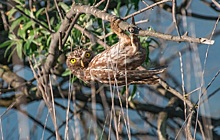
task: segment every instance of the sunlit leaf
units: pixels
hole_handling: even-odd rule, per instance
[[[15,21],[12,22],[10,29],[12,31],[17,27],[19,27],[21,22],[23,22],[21,21],[25,19],[22,17],[17,18]]]
[[[10,52],[8,58],[8,62],[10,60],[13,54],[16,49],[17,48],[12,49],[12,46],[16,43],[14,42],[10,44],[5,51],[4,57],[6,57],[6,53],[7,55],[9,51]]]
[[[66,69],[62,74],[62,76],[67,76],[71,74],[71,71],[68,69]]]
[[[26,34],[25,30],[21,29],[19,29],[17,33],[18,36],[24,39],[25,39]]]
[[[19,58],[21,59],[23,55],[23,41],[21,40],[19,40],[16,45],[16,47],[17,53]]]
[[[39,14],[40,16],[43,10],[44,12],[45,8],[40,8],[42,9],[38,9],[36,13],[36,14],[37,19],[39,16]]]
[[[31,21],[27,22],[23,25],[23,30],[26,30],[30,27],[36,23],[30,20]]]
[[[137,86],[135,85],[134,84],[133,89],[131,95],[129,97],[128,101],[130,101],[135,98],[137,93],[136,94],[137,90]]]
[[[13,41],[17,40],[17,37],[13,34],[9,34],[8,38]]]
[[[14,8],[11,9],[11,10],[7,12],[8,19],[10,19],[14,16],[15,12],[16,12],[18,11]]]
[[[65,4],[64,2],[59,2],[59,6],[61,6],[64,11],[67,12],[70,8],[70,6]]]

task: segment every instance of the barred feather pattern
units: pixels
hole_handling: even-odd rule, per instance
[[[121,21],[120,19],[114,19],[116,20],[111,22],[111,28],[119,37],[119,42],[111,47],[100,53],[95,56],[91,50],[83,49],[77,49],[70,53],[67,58],[66,63],[68,67],[75,76],[87,83],[93,81],[97,81],[101,83],[108,84],[113,84],[117,83],[118,85],[133,84],[153,84],[158,83],[159,79],[157,75],[161,73],[165,70],[164,68],[151,70],[147,70],[139,67],[143,64],[146,58],[146,51],[140,44],[138,37],[132,34],[129,36],[120,29],[118,25]]]
[[[119,37],[119,42],[110,48],[95,56],[89,64],[89,67],[99,69],[97,68],[104,69],[110,69],[108,68],[115,69],[113,68],[120,69],[129,69],[127,70],[133,69],[133,70],[140,66],[145,61],[146,57],[146,50],[140,45],[138,37],[134,35],[129,36],[122,31],[119,27],[118,24],[122,21],[119,19],[115,19],[115,21],[111,22],[111,28]]]
[[[94,59],[92,51],[88,50],[81,49],[77,49],[70,53],[67,58],[66,63],[68,67],[74,75],[78,78],[82,80],[86,83],[90,83],[92,81],[101,82],[99,83],[108,84],[116,84],[120,86],[122,85],[131,84],[149,84],[149,85],[158,83],[159,82],[159,78],[157,75],[161,73],[166,69],[164,68],[150,70],[147,70],[142,68],[140,69],[139,67],[135,69],[119,69],[115,67],[110,68],[106,68],[104,67],[108,67],[106,63],[106,66],[102,65],[102,67],[91,67],[90,65],[90,61]],[[84,58],[86,53],[90,53],[92,55],[88,58]],[[73,65],[70,61],[74,59],[76,61]],[[83,64],[84,67],[82,67],[82,62]]]

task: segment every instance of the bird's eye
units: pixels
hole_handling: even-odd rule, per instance
[[[77,59],[73,58],[69,60],[71,61],[70,62],[73,64],[77,61],[75,60]]]
[[[87,52],[85,55],[88,59],[91,55],[91,54]]]

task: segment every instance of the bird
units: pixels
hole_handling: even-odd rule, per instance
[[[116,84],[120,86],[128,84],[155,84],[159,82],[159,78],[157,75],[163,72],[166,68],[162,68],[147,70],[141,66],[144,62],[146,58],[146,51],[140,44],[138,37],[131,33],[130,36],[125,33],[121,28],[120,30],[119,23],[123,20],[116,18],[111,21],[111,28],[115,34],[119,36],[119,42],[107,49],[100,53],[96,55],[92,50],[80,48],[75,50],[68,55],[66,61],[67,67],[71,70],[72,74],[86,83],[89,83],[93,81],[99,82],[105,84]]]
[[[129,37],[119,26],[120,22],[124,21],[123,20],[119,18],[113,18],[111,22],[110,23],[112,31],[117,35],[119,39],[118,43],[117,43],[94,57],[91,61],[89,67],[93,68],[97,68],[108,69],[110,66],[113,70],[114,68],[119,69],[129,69],[127,70],[135,69],[144,63],[147,56],[146,53],[146,49],[142,48],[140,43],[138,37],[133,34],[132,33]]]

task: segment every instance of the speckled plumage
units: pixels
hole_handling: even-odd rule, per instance
[[[107,84],[112,84],[117,83],[118,85],[133,84],[154,84],[158,82],[158,77],[155,75],[162,73],[165,69],[158,69],[152,70],[140,69],[141,64],[145,61],[146,57],[146,49],[142,48],[137,37],[133,35],[129,36],[122,31],[118,26],[121,20],[119,19],[114,19],[116,20],[111,22],[111,27],[114,32],[119,36],[119,42],[111,47],[100,53],[95,56],[92,51],[84,49],[79,49],[75,50],[69,54],[66,61],[67,65],[74,75],[85,82],[96,81]]]

